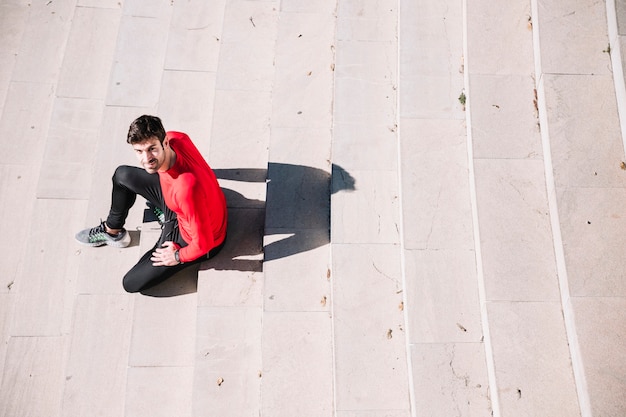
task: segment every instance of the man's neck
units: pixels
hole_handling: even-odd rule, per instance
[[[158,170],[161,172],[165,172],[172,168],[175,164],[177,157],[176,153],[174,151],[171,147],[169,147],[164,151],[166,151],[168,155],[165,164],[163,164],[162,169]]]

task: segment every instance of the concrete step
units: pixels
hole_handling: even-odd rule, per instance
[[[623,416],[624,287],[621,261],[624,141],[626,98],[622,57],[624,8],[621,3],[518,1],[504,5],[428,0],[273,1],[225,0],[214,2],[56,0],[49,2],[0,1],[0,128],[4,161],[0,165],[0,230],[4,236],[23,236],[0,243],[4,256],[0,275],[0,416],[28,415],[273,416],[404,417],[422,415],[544,415]],[[127,249],[77,247],[72,234],[107,213],[111,174],[117,165],[137,163],[124,140],[129,122],[144,113],[158,113],[169,128],[188,132],[217,174],[227,195],[230,217],[229,241],[219,256],[164,283],[146,295],[127,295],[120,285],[121,278],[160,233],[155,223],[144,223],[142,200],[127,220],[134,243]]]

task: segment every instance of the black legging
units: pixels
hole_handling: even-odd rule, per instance
[[[183,247],[189,245],[181,238],[176,214],[165,205],[158,174],[150,174],[141,168],[130,166],[119,166],[113,176],[113,187],[111,208],[105,224],[111,229],[122,229],[130,209],[135,202],[138,194],[143,197],[164,213],[165,219],[160,237],[155,246],[144,254],[139,261],[123,278],[123,286],[126,291],[132,293],[142,291],[160,283],[187,267],[204,261],[216,255],[225,243],[213,249],[206,255],[202,256],[196,260],[173,266],[154,266],[150,259],[154,250],[166,241],[172,241]]]

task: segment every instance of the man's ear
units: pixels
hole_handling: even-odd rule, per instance
[[[169,147],[169,138],[166,136],[162,143],[162,146],[165,150],[165,148]]]

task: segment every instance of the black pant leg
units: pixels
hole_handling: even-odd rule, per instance
[[[121,166],[116,169],[112,179],[113,186],[110,211],[106,221],[107,225],[111,228],[116,229],[122,228],[128,215],[129,210],[134,204],[136,200],[136,196],[140,195],[157,207],[161,209],[169,219],[175,218],[175,214],[165,206],[163,195],[158,174],[150,174],[141,168],[130,166]]]

